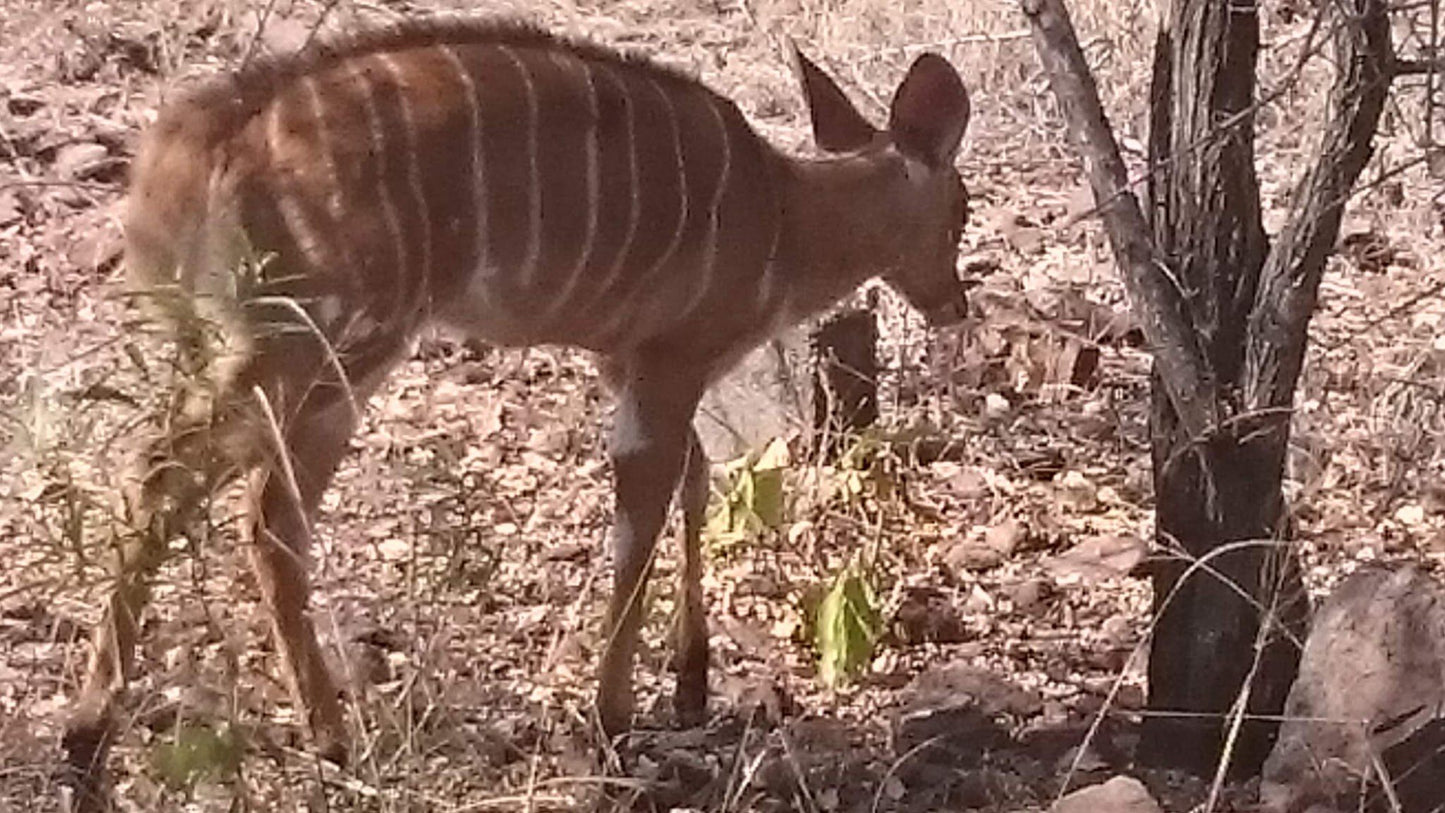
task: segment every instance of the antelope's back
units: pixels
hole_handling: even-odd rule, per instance
[[[206,87],[164,110],[137,159],[128,229],[132,268],[141,284],[180,282],[181,291],[220,290],[291,297],[332,337],[343,331],[401,333],[434,316],[499,344],[567,343],[611,352],[663,335],[688,331],[727,344],[772,306],[768,265],[780,228],[777,181],[783,160],[755,135],[734,106],[695,81],[639,60],[516,26],[454,24],[409,27],[366,35],[304,56],[260,65]],[[260,273],[238,286],[232,279],[244,255]]]

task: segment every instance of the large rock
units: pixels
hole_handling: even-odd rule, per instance
[[[733,371],[712,386],[701,401],[695,423],[710,461],[721,462],[763,448],[770,440],[801,434],[808,450],[820,444],[832,455],[842,451],[841,437],[875,423],[878,417],[878,335],[875,312],[866,308],[843,308],[823,318],[792,329],[750,353]]]
[[[1436,810],[1445,802],[1445,780],[1441,770],[1445,725],[1445,586],[1413,565],[1394,569],[1370,568],[1350,576],[1320,608],[1304,648],[1298,678],[1289,695],[1279,739],[1265,766],[1260,798],[1266,811],[1295,811],[1316,803],[1356,810],[1362,776],[1369,776],[1377,789],[1381,773],[1386,774],[1404,812]]]
[[[709,459],[716,462],[730,460],[763,446],[773,438],[788,437],[809,427],[812,421],[809,375],[809,347],[806,335],[799,329],[793,329],[751,352],[727,375],[714,384],[702,399],[694,423]]]
[[[892,738],[895,752],[918,764],[943,761],[955,767],[976,764],[987,752],[1007,747],[1012,741],[1010,731],[1018,722],[1042,713],[1043,700],[1037,693],[1021,688],[992,672],[974,666],[965,659],[934,666],[919,674],[902,692],[903,704],[895,711],[892,722]]]

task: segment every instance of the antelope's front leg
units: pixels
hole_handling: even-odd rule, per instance
[[[252,479],[247,527],[251,564],[271,619],[273,635],[294,701],[310,731],[318,755],[344,765],[350,748],[338,690],[327,665],[308,612],[309,593],[308,554],[311,542],[311,522],[317,506],[346,450],[357,419],[345,401],[325,407],[307,401],[297,412],[275,464],[260,468]],[[279,466],[283,454],[290,466]]]
[[[627,365],[622,377],[611,450],[616,486],[616,515],[613,529],[614,583],[605,630],[606,636],[599,672],[598,711],[604,732],[612,736],[630,728],[634,702],[631,674],[644,602],[646,582],[651,568],[656,542],[684,467],[690,443],[690,423],[702,389],[701,382],[670,364],[636,362]]]

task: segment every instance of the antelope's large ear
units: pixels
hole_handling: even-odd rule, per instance
[[[834,153],[855,151],[868,146],[880,132],[861,115],[833,80],[801,52],[796,43],[791,43],[796,58],[811,119],[815,142],[821,150]]]
[[[970,101],[962,81],[949,62],[938,54],[926,53],[917,58],[894,96],[890,112],[889,129],[895,143],[902,152],[935,168],[951,164],[966,128],[970,114]]]

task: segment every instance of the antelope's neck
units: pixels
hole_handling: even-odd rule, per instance
[[[779,249],[780,264],[787,268],[791,286],[789,320],[802,320],[837,303],[869,278],[881,274],[897,263],[906,215],[893,194],[888,178],[890,168],[865,156],[840,158],[789,162],[782,186],[783,229]]]

